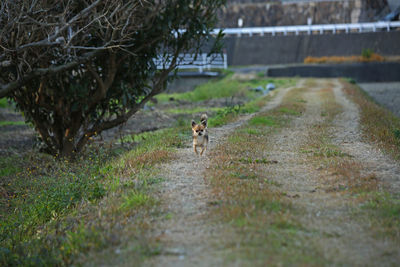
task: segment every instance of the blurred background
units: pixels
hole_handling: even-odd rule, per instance
[[[390,13],[396,10],[400,4],[399,0],[227,0],[227,6],[220,11],[220,27],[224,27],[229,28],[238,26],[238,20],[242,19],[243,23],[242,27],[267,26],[303,25],[308,23],[317,24],[354,23],[363,22],[372,22],[380,20]]]
[[[358,84],[380,103],[400,117],[400,45],[400,0],[395,0],[227,0],[227,4],[219,12],[220,21],[218,26],[225,29],[224,48],[227,64],[231,68],[241,72],[263,72],[269,77],[318,77],[322,78],[343,77],[349,78]]]
[[[228,0],[226,6],[221,9],[219,14],[220,20],[218,27],[225,28],[225,47],[229,66],[240,65],[252,65],[257,64],[266,65],[296,63],[326,63],[316,59],[305,59],[309,57],[352,56],[365,54],[368,61],[398,61],[397,57],[400,53],[400,30],[399,18],[400,8],[400,1],[392,0],[288,0],[284,1],[248,0]],[[373,54],[377,54],[385,58],[369,57]],[[342,62],[348,60],[342,58]]]

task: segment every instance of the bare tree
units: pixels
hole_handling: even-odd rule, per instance
[[[70,156],[81,150],[92,136],[124,122],[142,107],[149,99],[163,90],[169,75],[176,67],[181,53],[199,53],[205,42],[209,42],[212,38],[210,33],[216,21],[216,11],[225,0],[96,0],[65,0],[61,1],[13,0],[3,0],[0,5],[0,98],[6,96],[14,99],[28,121],[32,121],[46,145],[49,153]],[[154,59],[162,57],[164,68],[158,70],[154,63]],[[215,40],[216,45],[221,38],[220,34]]]

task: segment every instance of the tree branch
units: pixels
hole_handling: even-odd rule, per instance
[[[28,74],[15,81],[9,83],[4,85],[0,85],[0,98],[5,97],[15,90],[19,88],[31,80],[39,76],[55,74],[75,67],[78,65],[83,63],[91,59],[97,55],[100,54],[101,50],[97,50],[95,51],[89,52],[80,57],[73,61],[66,64],[57,66],[53,66],[46,68],[40,68],[34,69]]]
[[[60,41],[57,42],[57,39],[60,35],[60,33],[72,25],[72,24],[85,15],[95,7],[101,2],[101,0],[97,0],[72,18],[63,26],[55,33],[45,39],[43,39],[37,42],[30,43],[17,47],[12,51],[17,52],[19,52],[25,49],[33,47],[42,46],[50,46],[56,44],[60,44]],[[56,42],[53,41],[56,40]]]
[[[125,122],[134,114],[139,110],[153,97],[159,93],[164,89],[165,89],[163,85],[169,74],[176,66],[176,62],[178,54],[175,54],[173,59],[169,68],[165,70],[163,70],[159,77],[157,82],[154,86],[152,91],[139,103],[132,108],[128,112],[123,115],[118,117],[114,120],[102,122],[101,124],[95,125],[89,130],[88,137],[92,136],[96,132],[100,132],[104,130],[110,129]]]
[[[97,82],[98,80],[99,82],[99,86],[95,93],[91,98],[89,102],[89,109],[90,109],[97,104],[104,98],[105,98],[108,90],[111,86],[114,80],[116,72],[117,72],[116,59],[116,54],[112,51],[109,56],[109,60],[110,62],[105,80],[103,81],[99,75],[92,69],[93,72],[91,72],[94,76]]]

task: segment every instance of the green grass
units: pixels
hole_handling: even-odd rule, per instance
[[[147,205],[152,205],[150,204],[154,203],[154,199],[152,198],[147,194],[145,194],[141,192],[132,191],[123,197],[123,202],[120,207],[123,210],[128,210],[135,209],[135,208]]]
[[[24,121],[0,121],[0,127],[2,126],[17,125],[26,125]]]
[[[239,114],[246,114],[258,112],[270,99],[270,95],[263,96],[248,89],[260,86],[264,86],[269,83],[273,82],[278,87],[286,87],[294,85],[297,79],[267,79],[261,76],[258,76],[254,79],[242,79],[234,78],[234,74],[228,71],[226,76],[218,80],[213,80],[199,86],[193,91],[184,93],[168,94],[161,94],[156,96],[159,102],[167,102],[171,97],[177,100],[183,100],[191,102],[195,102],[207,100],[215,98],[230,97],[236,97],[243,100],[243,104],[230,106],[222,108],[214,108],[196,107],[188,109],[175,108],[166,110],[166,112],[174,114],[190,114],[204,112],[215,112],[209,119],[209,127],[218,127],[233,121]]]
[[[267,101],[271,99],[271,97],[269,96],[264,96],[250,101],[244,104],[244,105],[242,108],[242,113],[255,113],[261,110],[261,108],[265,105]]]
[[[366,200],[361,204],[362,210],[355,215],[362,217],[366,214],[361,213],[366,211],[368,219],[372,221],[371,226],[372,230],[380,236],[384,235],[390,237],[398,242],[400,239],[400,195],[396,195],[390,194],[386,192],[376,191],[370,192],[362,192],[359,197]]]
[[[241,112],[241,107],[238,105],[234,105],[236,106],[228,107],[224,108],[220,110],[214,115],[208,119],[208,126],[211,127],[216,127],[221,126],[230,122],[234,120]]]
[[[234,120],[238,115],[243,114],[249,114],[258,112],[271,98],[270,96],[263,96],[265,97],[260,97],[251,101],[250,101],[243,105],[237,105],[229,107],[224,108],[217,111],[217,112],[213,117],[209,118],[209,127],[216,127],[221,126],[230,122]]]
[[[0,108],[6,108],[13,109],[15,106],[15,102],[12,100],[10,100],[6,98],[0,98]]]
[[[290,109],[285,107],[283,107],[279,109],[279,112],[290,115],[298,116],[301,115],[301,112],[299,112],[295,110]]]
[[[331,142],[330,138],[329,138],[325,136],[320,136],[319,140],[311,145],[309,149],[302,149],[301,153],[312,153],[313,156],[319,158],[345,158],[343,157],[351,158],[352,156],[347,153],[343,152],[338,146],[330,143]]]
[[[264,131],[260,129],[251,128],[247,128],[243,130],[245,131],[245,132],[250,135],[260,135],[264,134]]]
[[[181,128],[173,128],[134,136],[135,144],[131,150],[93,146],[75,162],[62,161],[43,154],[29,154],[12,158],[6,157],[0,158],[1,176],[4,191],[0,198],[1,207],[0,226],[0,266],[17,265],[29,266],[34,265],[69,265],[75,262],[79,265],[78,256],[84,253],[92,253],[124,241],[129,235],[144,236],[146,215],[158,203],[150,196],[153,186],[161,181],[156,164],[167,161],[173,157],[173,150],[182,145],[184,133]],[[152,249],[150,244],[142,244],[144,238],[136,241],[138,247],[147,247],[131,253],[139,261]],[[117,231],[116,225],[124,226]],[[122,233],[123,228],[131,231]],[[116,242],[114,235],[119,236]],[[10,162],[17,162],[13,166]]]
[[[7,99],[5,98],[0,98],[0,108],[6,108],[8,105]]]
[[[165,110],[165,112],[172,114],[191,114],[205,112],[217,112],[222,111],[225,109],[223,108],[215,107],[211,108],[205,107],[196,107],[194,108],[185,108],[187,109],[179,108],[174,108]]]
[[[183,93],[161,94],[157,95],[156,98],[159,102],[167,102],[171,97],[177,100],[184,100],[192,102],[204,101],[209,99],[216,98],[228,97],[234,95],[241,89],[243,90],[244,88],[238,80],[232,79],[233,73],[229,73],[226,77],[216,80],[212,80],[204,84],[198,86],[195,90],[188,92]]]
[[[140,143],[141,145],[134,150],[127,153],[126,157],[134,157],[138,154],[141,154],[145,152],[154,151],[158,148],[164,149],[173,147],[176,148],[183,148],[185,140],[189,140],[191,137],[190,133],[190,129],[187,129],[187,124],[183,124],[177,127],[173,128],[162,129],[150,132],[145,132],[138,134],[128,135],[123,137],[123,142],[127,142]]]
[[[391,194],[379,192],[374,192],[370,199],[363,205],[364,208],[373,210],[379,213],[380,217],[384,219],[388,219],[399,227],[400,225],[400,199],[393,196]]]
[[[37,238],[41,236],[36,234],[38,229],[51,222],[58,220],[73,210],[80,201],[95,201],[102,198],[105,194],[105,190],[100,177],[95,175],[96,171],[97,162],[87,162],[86,170],[68,166],[64,163],[58,163],[44,158],[40,159],[53,166],[58,165],[56,172],[46,170],[49,167],[39,164],[27,168],[23,171],[17,173],[15,178],[9,176],[2,179],[8,180],[8,184],[5,188],[9,194],[7,199],[2,199],[6,204],[5,209],[2,210],[3,214],[7,214],[7,216],[1,218],[0,225],[1,247],[3,247],[3,265],[13,264],[32,265],[34,262],[49,263],[63,257],[56,252],[60,247],[51,247],[51,251],[45,253],[41,250],[45,244],[40,242]],[[57,243],[63,239],[61,238]]]
[[[7,157],[0,157],[0,178],[2,178],[4,176],[14,175],[16,173],[22,170],[22,166],[20,165],[20,161],[21,159],[17,156],[9,156]]]
[[[228,71],[228,74],[223,78],[216,80],[212,80],[195,88],[193,91],[184,93],[162,94],[157,95],[156,97],[159,102],[167,102],[171,97],[177,100],[183,100],[193,102],[203,101],[215,98],[222,98],[235,96],[241,98],[255,99],[258,94],[247,89],[261,86],[265,87],[266,84],[273,82],[277,88],[282,87],[286,87],[294,84],[296,79],[272,79],[260,78],[249,80],[240,80],[233,78],[233,73]]]
[[[274,119],[274,118],[267,116],[256,116],[249,120],[249,125],[256,126],[270,126],[270,127],[278,125],[277,124],[277,123]]]

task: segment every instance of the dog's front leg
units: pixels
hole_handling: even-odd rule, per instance
[[[195,152],[197,156],[198,154],[198,153],[196,145],[193,145],[194,152]]]
[[[202,156],[204,151],[206,150],[206,146],[203,146],[201,151],[200,154]]]

